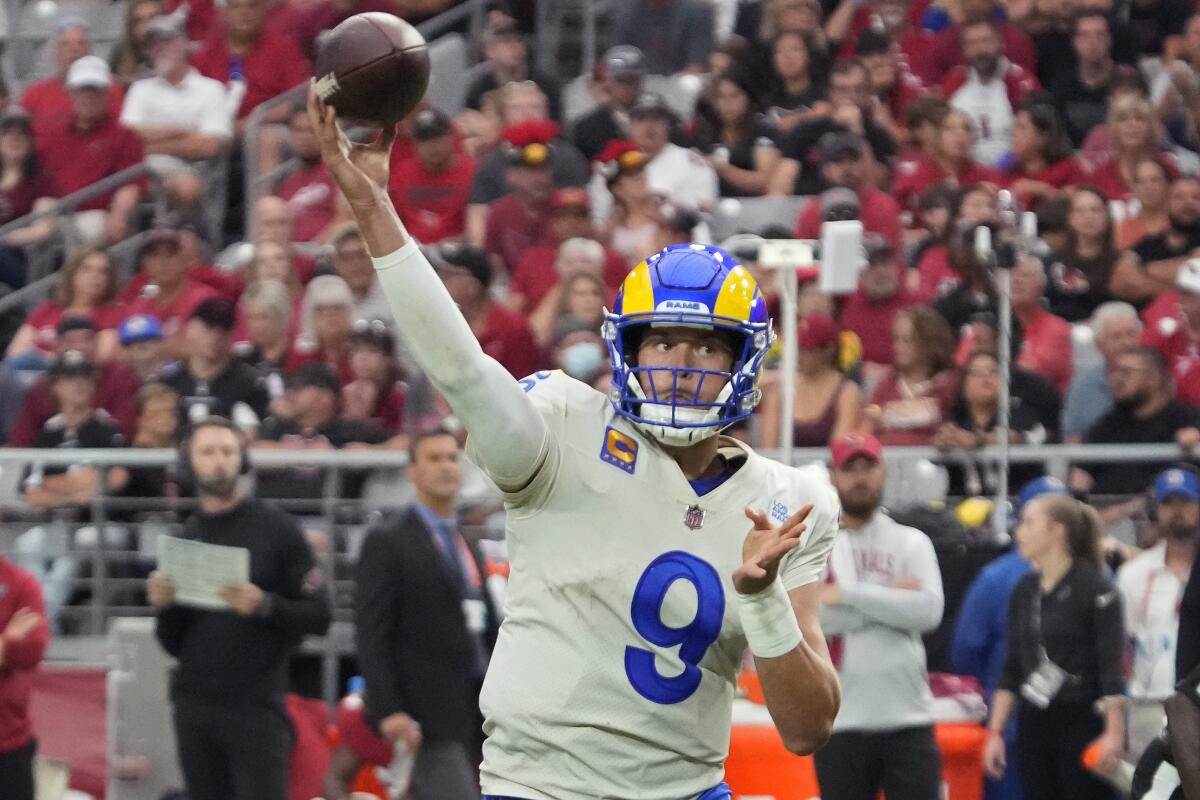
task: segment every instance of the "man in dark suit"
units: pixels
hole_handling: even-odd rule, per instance
[[[465,800],[479,797],[475,755],[481,734],[478,707],[479,689],[496,632],[496,618],[484,584],[485,570],[479,555],[458,530],[453,508],[462,477],[457,439],[442,430],[417,435],[410,445],[409,476],[418,498],[411,508],[374,526],[365,539],[356,570],[356,643],[360,670],[366,682],[366,718],[384,739],[416,751],[410,796],[415,800]]]

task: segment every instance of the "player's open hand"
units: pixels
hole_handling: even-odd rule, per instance
[[[744,510],[746,517],[752,521],[753,527],[747,535],[743,545],[743,563],[733,574],[734,587],[740,594],[749,595],[761,591],[771,584],[777,576],[779,564],[784,555],[799,546],[801,537],[807,526],[805,521],[813,509],[811,504],[805,506],[791,516],[778,527],[774,527],[766,515],[748,507]]]
[[[396,135],[395,126],[384,126],[376,140],[365,144],[352,143],[339,126],[334,106],[324,104],[318,97],[314,83],[310,83],[308,98],[308,115],[319,142],[322,159],[352,208],[373,205],[387,189],[391,151]]]

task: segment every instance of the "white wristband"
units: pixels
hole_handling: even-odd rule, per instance
[[[804,640],[789,598],[778,576],[766,589],[750,595],[737,593],[739,615],[750,650],[756,657],[771,658],[788,653]]]

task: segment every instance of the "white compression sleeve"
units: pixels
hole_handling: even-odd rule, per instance
[[[545,460],[548,429],[527,395],[503,366],[484,353],[459,310],[414,240],[410,239],[401,249],[372,260],[400,333],[422,370],[446,399],[471,436],[482,467],[501,489],[514,490],[527,484]]]

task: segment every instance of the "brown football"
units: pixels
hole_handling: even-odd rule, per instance
[[[316,89],[322,100],[336,108],[339,116],[375,123],[394,123],[408,115],[424,96],[430,78],[430,62],[426,41],[417,29],[397,16],[382,12],[368,12],[352,16],[330,31],[320,45],[315,64]]]

